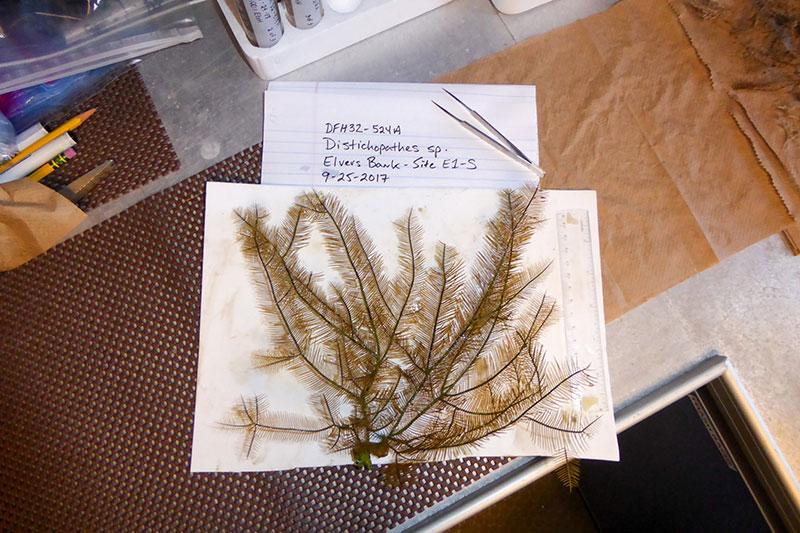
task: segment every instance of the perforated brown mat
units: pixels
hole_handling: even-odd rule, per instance
[[[0,275],[0,421],[1,529],[129,530],[134,529],[249,529],[311,531],[385,530],[400,523],[502,465],[507,459],[475,459],[415,465],[413,479],[399,488],[385,484],[377,471],[365,472],[349,467],[299,469],[280,473],[189,474],[195,390],[201,275],[202,232],[205,182],[209,180],[256,182],[260,167],[260,147],[253,147],[137,205],[15,270]]]
[[[75,115],[92,108],[97,108],[96,113],[77,129],[70,133],[77,142],[75,149],[78,155],[43,180],[46,185],[57,188],[68,183],[109,159],[114,161],[114,171],[97,186],[79,205],[84,209],[90,209],[114,199],[127,192],[178,169],[180,164],[139,72],[134,68],[123,74],[96,94],[51,118],[45,125],[50,131]]]

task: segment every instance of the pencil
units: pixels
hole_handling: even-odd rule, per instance
[[[40,139],[21,151],[12,159],[0,167],[0,172],[2,172],[24,159],[38,149],[59,136],[78,127],[96,111],[96,109],[91,109],[71,119]]]
[[[76,155],[75,149],[69,147],[66,151],[57,156],[47,163],[39,168],[26,177],[34,181],[39,181],[67,162],[70,159]]]

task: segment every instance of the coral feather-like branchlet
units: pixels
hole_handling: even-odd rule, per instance
[[[580,446],[590,422],[582,416],[564,416],[563,405],[569,404],[572,387],[592,384],[588,369],[549,362],[539,336],[554,318],[556,303],[539,289],[551,264],[528,267],[522,253],[541,223],[544,195],[532,188],[499,191],[498,209],[489,223],[482,247],[467,272],[464,260],[452,246],[439,242],[433,258],[423,255],[423,229],[412,208],[395,225],[399,255],[397,273],[390,278],[384,263],[364,225],[331,193],[311,190],[298,196],[281,223],[271,225],[266,210],[257,206],[235,212],[241,251],[252,268],[263,314],[270,327],[272,349],[256,355],[257,365],[265,370],[287,369],[314,394],[313,402],[316,418],[270,411],[265,397],[240,398],[222,426],[244,433],[244,452],[251,456],[262,440],[320,440],[329,452],[349,451],[356,466],[369,467],[373,458],[391,455],[396,462],[442,460],[476,450],[487,438],[523,423],[533,438],[550,443],[554,449]],[[323,276],[306,268],[300,254],[313,232],[320,232],[336,281],[323,284]]]

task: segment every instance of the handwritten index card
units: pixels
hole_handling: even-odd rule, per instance
[[[535,178],[531,172],[468,132],[434,105],[434,100],[461,118],[468,119],[468,115],[441,87],[445,87],[482,115],[533,160],[538,163],[538,147],[535,86],[413,84],[409,83],[322,83],[272,82],[265,94],[264,139],[261,183],[269,184],[325,186],[410,187],[464,187],[507,188]]]

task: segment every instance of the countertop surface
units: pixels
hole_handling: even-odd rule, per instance
[[[615,405],[625,405],[715,353],[728,356],[792,469],[800,473],[800,446],[796,408],[800,403],[800,259],[792,256],[779,236],[773,236],[721,262],[608,324],[608,359]],[[145,58],[139,66],[154,102],[182,164],[182,169],[91,212],[82,230],[115,214],[138,201],[262,140],[262,99],[267,83],[254,75],[236,48],[215,3],[209,0],[196,6],[196,17],[205,37],[193,43],[167,49]],[[511,16],[499,14],[488,0],[454,0],[447,5],[280,78],[284,80],[325,81],[387,81],[426,82],[529,38],[606,9],[615,2],[608,0],[556,0],[523,14]]]

